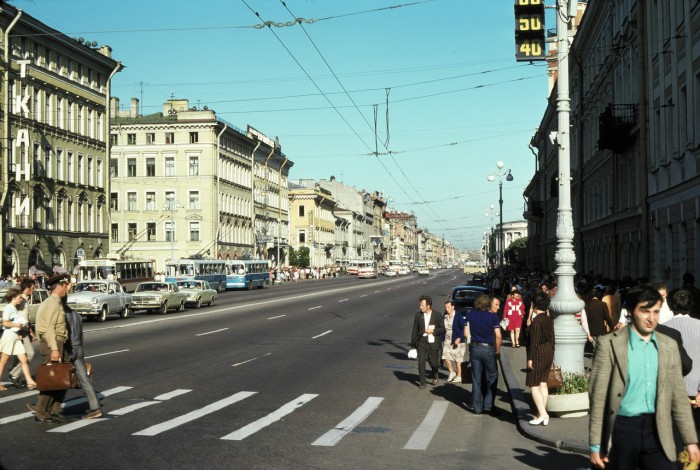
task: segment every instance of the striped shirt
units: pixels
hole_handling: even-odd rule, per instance
[[[693,359],[693,366],[690,372],[684,378],[686,390],[689,397],[695,397],[700,391],[700,320],[692,318],[687,315],[676,315],[664,325],[673,328],[679,331],[683,340],[683,345],[691,359]]]
[[[629,333],[627,371],[627,383],[618,414],[622,416],[632,417],[644,414],[651,414],[655,413],[658,371],[658,348],[656,332],[653,332],[650,340],[646,341],[629,325]]]

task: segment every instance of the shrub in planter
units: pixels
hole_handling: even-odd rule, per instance
[[[571,418],[584,416],[588,414],[589,406],[588,388],[589,378],[588,374],[563,373],[562,378],[563,386],[553,390],[548,399],[546,408],[549,412],[561,418]]]
[[[581,373],[562,372],[562,386],[553,390],[553,395],[563,395],[588,392],[589,377],[588,373],[581,374]]]

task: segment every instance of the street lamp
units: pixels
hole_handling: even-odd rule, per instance
[[[166,194],[164,205],[163,206],[164,210],[169,210],[170,212],[170,259],[174,261],[174,238],[175,234],[174,227],[174,213],[175,209],[180,207],[180,204],[176,201],[174,193]]]
[[[502,179],[504,175],[507,181],[513,181],[513,177],[510,168],[506,174],[503,170],[505,164],[501,161],[498,161],[496,165],[498,170],[489,170],[489,174],[487,178],[488,182],[493,182],[498,176],[499,184],[499,211],[500,219],[498,243],[497,251],[499,252],[499,269],[502,270],[503,264],[504,239],[503,228],[503,210],[502,187]]]
[[[484,214],[486,217],[490,217],[490,223],[489,228],[487,231],[488,234],[490,231],[490,237],[487,237],[487,242],[490,243],[493,238],[493,233],[494,229],[493,222],[493,216],[500,216],[500,212],[494,211],[494,205],[490,205],[488,209],[486,210]],[[494,243],[497,253],[498,251],[498,243]]]

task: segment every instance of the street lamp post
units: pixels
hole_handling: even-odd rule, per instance
[[[499,180],[499,213],[500,219],[498,243],[497,251],[499,252],[499,269],[502,271],[503,267],[504,235],[503,230],[503,207],[502,190],[503,176],[505,176],[507,181],[513,181],[513,177],[510,168],[506,174],[503,170],[505,164],[501,161],[497,161],[497,170],[489,170],[489,174],[487,178],[488,182],[494,182],[497,176]]]
[[[500,216],[500,212],[495,212],[494,209],[494,205],[490,205],[486,212],[483,214],[487,217],[490,217],[490,224],[488,232],[490,232],[490,238],[488,238],[488,242],[490,243],[493,238],[493,230],[494,232],[493,223],[493,219],[494,215],[496,216]],[[498,242],[495,243],[496,252],[498,253]]]
[[[174,239],[175,235],[174,226],[174,213],[175,209],[180,207],[180,204],[176,200],[174,194],[168,194],[165,199],[164,206],[164,210],[170,210],[170,216],[169,220],[170,226],[170,259],[173,260],[174,258]]]

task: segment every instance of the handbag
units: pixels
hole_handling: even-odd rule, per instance
[[[69,363],[52,363],[48,364],[41,364],[37,367],[35,380],[37,384],[37,390],[42,391],[65,390],[73,388],[79,388],[79,382],[77,378],[73,364]]]
[[[553,363],[551,367],[547,373],[547,388],[560,388],[563,384],[563,379],[562,375],[561,368]]]

